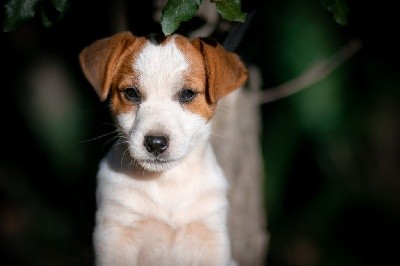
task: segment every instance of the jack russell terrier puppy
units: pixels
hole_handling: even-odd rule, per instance
[[[128,32],[122,32],[107,38],[96,41],[84,49],[79,56],[82,71],[103,102],[109,97],[111,111],[120,132],[119,140],[100,164],[98,175],[96,223],[93,236],[96,265],[116,266],[127,265],[191,265],[220,266],[234,263],[231,257],[227,221],[228,202],[227,197],[228,184],[213,152],[209,139],[212,118],[219,99],[245,84],[248,76],[247,68],[237,55],[227,51],[218,43],[209,39],[198,38],[191,40],[177,34],[156,40],[149,37],[137,37]]]

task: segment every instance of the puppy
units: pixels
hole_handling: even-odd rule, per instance
[[[236,54],[227,51],[219,44],[209,39],[198,38],[191,40],[177,34],[156,40],[149,37],[137,37],[127,31],[96,41],[84,49],[79,55],[82,71],[103,102],[109,97],[110,109],[120,133],[120,138],[100,164],[98,175],[96,224],[93,236],[96,265],[219,265],[228,265],[232,264],[227,224],[227,182],[210,145],[211,122],[218,100],[244,84],[248,75],[245,65]]]

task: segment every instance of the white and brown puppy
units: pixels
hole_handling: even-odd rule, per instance
[[[172,35],[157,41],[144,37],[136,37],[127,31],[95,42],[84,49],[80,55],[80,63],[85,76],[103,101],[109,98],[111,111],[122,136],[101,163],[98,176],[96,226],[94,232],[94,246],[97,265],[227,265],[231,263],[230,245],[227,227],[227,182],[208,141],[211,130],[211,121],[219,99],[243,85],[248,77],[245,66],[236,54],[225,51],[222,46],[214,41],[199,38],[191,40],[179,35]]]

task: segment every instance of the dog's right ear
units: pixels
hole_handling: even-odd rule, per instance
[[[84,74],[97,93],[101,101],[106,100],[109,93],[112,79],[123,57],[124,52],[126,52],[128,47],[132,45],[136,37],[129,32],[121,32],[110,37],[98,40],[82,50],[82,51],[79,55],[79,59],[82,70]]]
[[[214,40],[209,38],[196,38],[191,43],[202,53],[205,65],[206,73],[206,77],[208,92],[207,91],[211,103],[215,103],[220,99],[232,91],[244,85],[248,77],[248,70],[237,54],[225,50],[222,45],[221,45]]]

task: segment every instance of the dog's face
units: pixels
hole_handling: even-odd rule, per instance
[[[214,113],[217,102],[220,98],[237,88],[243,85],[247,77],[247,72],[245,66],[235,54],[227,52],[219,44],[201,39],[190,40],[178,35],[170,36],[159,42],[155,42],[143,37],[137,37],[128,32],[124,32],[95,42],[83,50],[80,55],[80,60],[83,72],[98,94],[101,100],[105,100],[109,97],[111,111],[122,133],[123,137],[128,144],[130,156],[145,170],[160,172],[169,169],[180,161],[201,142],[207,140],[210,130],[210,120]]]

